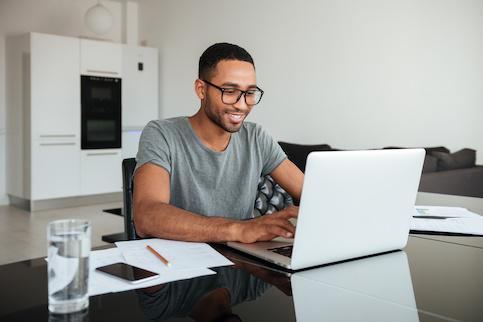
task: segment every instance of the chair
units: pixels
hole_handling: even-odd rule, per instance
[[[294,204],[292,197],[281,187],[268,175],[260,178],[258,186],[257,196],[255,202],[253,213],[253,218],[258,217],[266,214],[270,214],[284,209]]]
[[[274,181],[268,174],[267,176],[261,177],[259,181],[257,195],[255,202],[253,213],[253,218],[285,209],[293,204],[293,200],[291,196],[277,184]],[[123,209],[125,224],[125,232],[128,240],[140,239],[136,234],[133,217],[133,175],[136,164],[136,160],[133,158],[123,159],[122,167],[123,177]]]
[[[122,164],[123,182],[123,207],[125,232],[128,240],[140,239],[136,234],[133,217],[133,178],[134,170],[136,166],[136,162],[135,158],[128,158],[123,160]]]
[[[110,235],[106,235],[102,236],[102,240],[107,242],[112,243],[119,241],[134,240],[139,238],[136,234],[134,225],[133,216],[133,177],[134,171],[136,164],[135,158],[128,158],[123,160],[122,165],[123,196],[123,207],[121,210],[121,214],[124,218],[124,232]]]

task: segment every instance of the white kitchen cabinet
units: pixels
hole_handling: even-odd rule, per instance
[[[98,150],[82,150],[81,155],[81,194],[84,195],[101,194],[103,193],[122,192],[122,156],[121,149],[100,149]]]
[[[143,130],[126,130],[122,132],[122,157],[123,159],[128,158],[132,158],[136,157],[138,150],[139,142],[142,131]]]
[[[31,200],[41,200],[77,196],[80,194],[80,148],[78,140],[72,139],[56,139],[50,140],[45,140],[33,142],[31,164],[32,169],[31,178]]]
[[[79,40],[74,38],[32,33],[30,41],[31,48],[30,59],[30,87],[31,91],[30,104],[31,127],[33,140],[56,137],[78,138],[80,131],[80,89],[79,62]]]
[[[81,57],[80,66],[80,73],[83,75],[89,75],[109,77],[122,77],[122,53],[121,44],[104,41],[99,41],[87,39],[81,39],[80,42]]]
[[[123,109],[122,111],[123,129],[143,128],[150,120],[158,119],[158,50],[154,48],[134,46],[130,45],[123,45],[122,50],[123,90],[122,95]]]
[[[76,196],[80,194],[80,107],[79,40],[74,38],[36,33],[31,33],[26,35],[7,39],[7,78],[13,82],[8,82],[7,99],[7,193],[12,197],[29,201]]]
[[[128,158],[135,157],[138,149],[140,134],[146,124],[150,121],[159,118],[158,89],[159,85],[158,78],[158,49],[154,48],[134,46],[130,45],[122,45],[122,52],[123,89],[122,94],[122,121],[123,125],[122,140],[122,150],[123,158]]]
[[[77,199],[82,203],[90,196],[103,194],[107,199],[122,195],[122,158],[136,156],[140,132],[148,121],[158,118],[158,49],[125,45],[108,42],[36,33],[30,33],[22,36],[7,37],[6,42],[6,137],[7,192],[11,203],[34,210],[45,208],[52,202],[75,204]],[[81,150],[80,144],[81,130],[81,74],[122,79],[122,149],[103,149]]]

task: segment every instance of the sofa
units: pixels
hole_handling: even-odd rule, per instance
[[[463,149],[452,153],[445,147],[425,147],[426,155],[419,187],[419,191],[425,192],[465,196],[483,198],[483,166],[476,164],[476,151],[472,149]],[[340,149],[336,149],[327,144],[309,145],[291,143],[280,141],[279,144],[292,162],[304,172],[306,160],[309,153],[313,151],[341,151]],[[383,149],[400,149],[405,147],[386,147]]]

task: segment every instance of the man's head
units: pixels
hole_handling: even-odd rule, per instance
[[[244,49],[236,45],[227,43],[217,43],[207,48],[200,58],[199,63],[198,78],[210,81],[216,72],[216,69],[219,62],[223,60],[236,60],[243,61],[247,62],[251,64],[255,67],[254,62],[250,54]]]
[[[206,50],[200,58],[199,65],[199,77],[195,83],[195,89],[198,96],[201,100],[201,107],[200,112],[215,125],[227,132],[233,133],[238,131],[254,105],[258,103],[263,93],[257,86],[256,75],[253,60],[249,53],[241,47],[235,45],[224,43],[220,43],[211,46]]]

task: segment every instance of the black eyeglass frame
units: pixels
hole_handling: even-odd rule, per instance
[[[256,90],[260,91],[260,97],[257,103],[253,104],[249,104],[247,101],[246,94],[248,92],[253,91],[253,88],[251,91],[250,89],[245,91],[239,89],[233,88],[223,88],[213,84],[212,83],[205,80],[201,79],[202,81],[215,88],[219,89],[222,93],[221,98],[223,103],[231,105],[236,104],[240,99],[243,94],[245,101],[245,103],[249,106],[253,106],[258,104],[261,100],[263,96],[264,92],[263,90],[256,86]],[[233,103],[225,103],[223,99],[223,95],[225,92],[230,90],[235,90],[240,91],[240,93],[237,98],[237,100]]]

